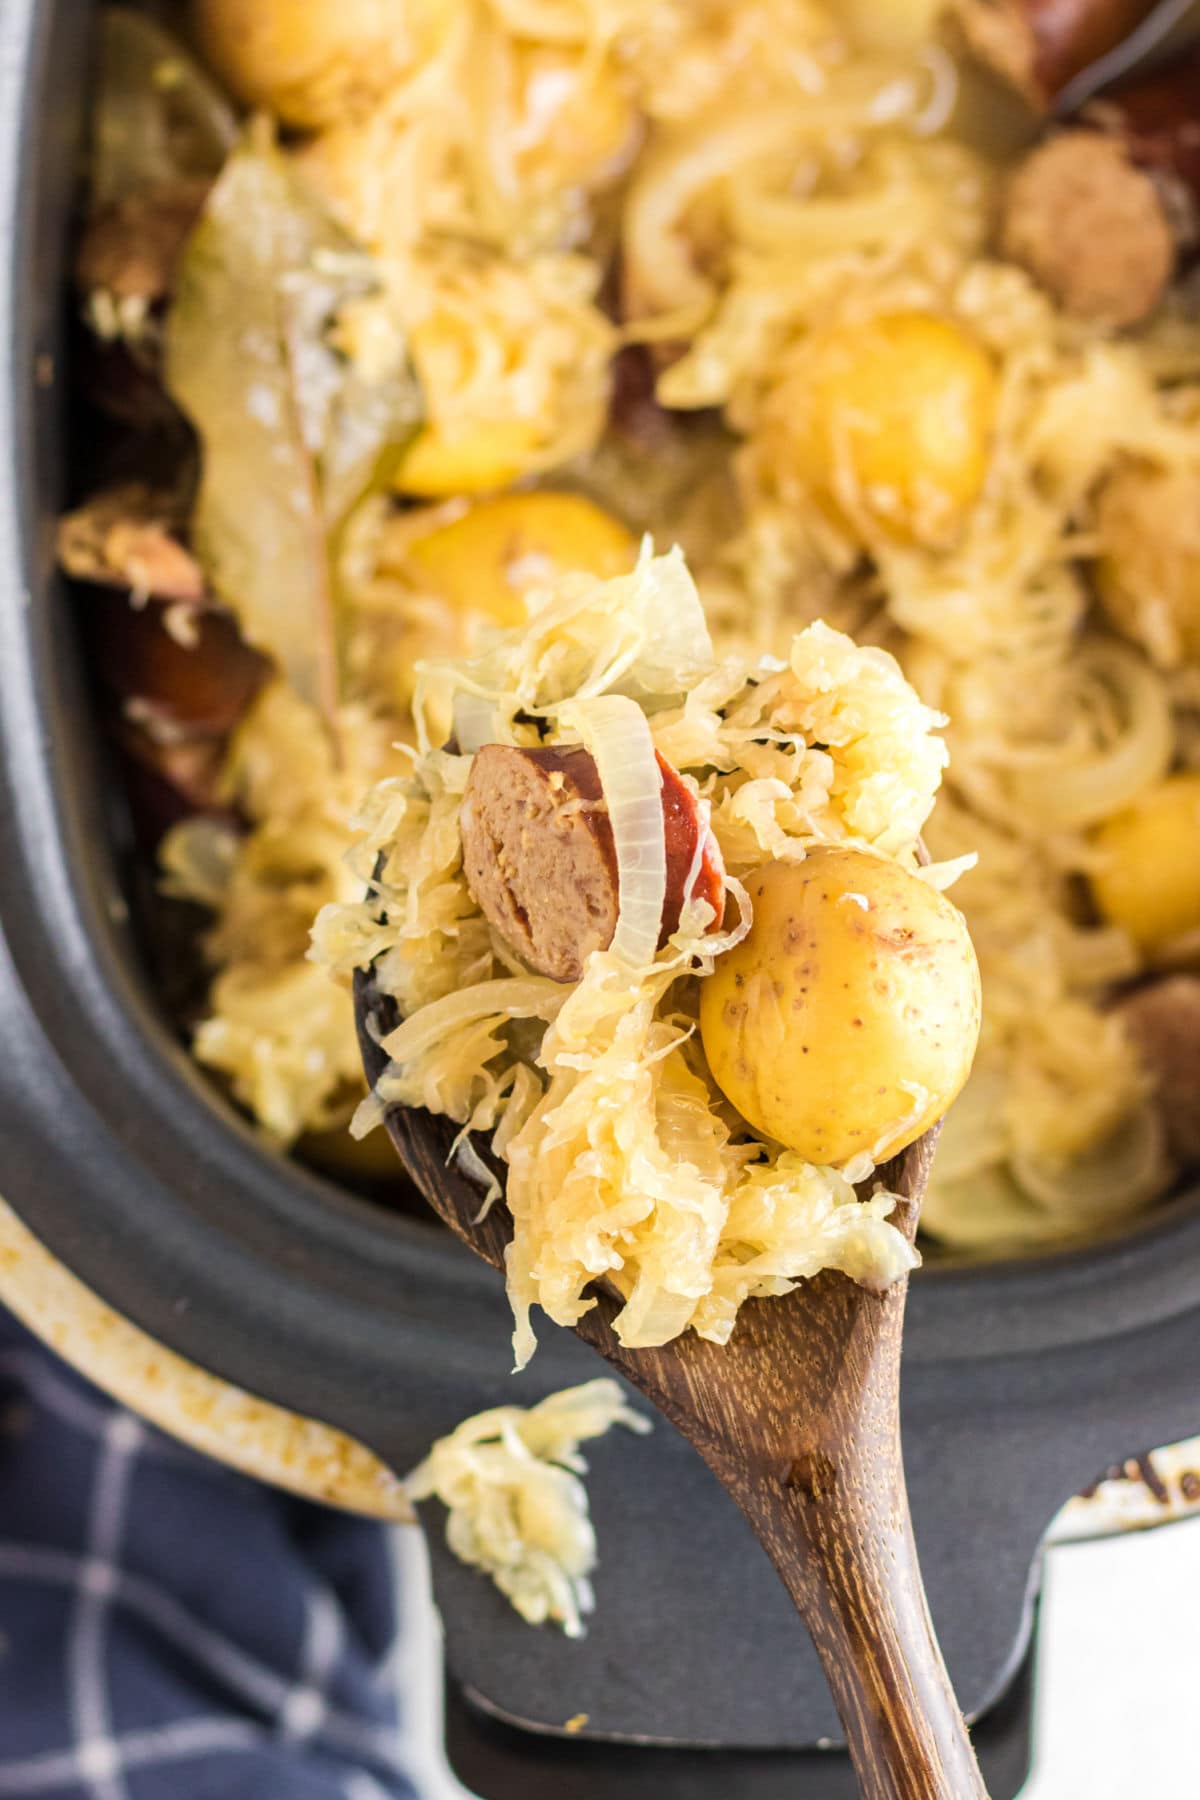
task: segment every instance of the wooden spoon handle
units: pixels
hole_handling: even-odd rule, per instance
[[[878,1511],[864,1518],[855,1504],[840,1505],[837,1489],[847,1470],[822,1464],[819,1456],[794,1469],[787,1493],[779,1497],[779,1526],[789,1530],[790,1549],[781,1556],[770,1550],[808,1625],[835,1699],[864,1800],[986,1800],[986,1792],[928,1614],[902,1478],[898,1492],[878,1494]],[[765,1520],[761,1505],[754,1518],[761,1533]]]
[[[730,1488],[805,1619],[837,1706],[864,1800],[988,1800],[962,1714],[957,1705],[929,1615],[920,1574],[896,1436],[894,1453],[877,1432],[854,1435],[829,1454],[809,1447],[784,1467],[764,1459],[757,1467],[731,1466],[715,1442],[697,1445],[722,1481]]]
[[[826,1275],[810,1286],[807,1326],[790,1369],[797,1386],[774,1392],[760,1371],[754,1434],[738,1442],[693,1430],[693,1441],[738,1502],[805,1619],[833,1693],[865,1800],[988,1800],[928,1613],[911,1522],[900,1447],[899,1356],[905,1282],[879,1296],[863,1294],[842,1277]],[[815,1419],[794,1397],[823,1391],[827,1402]],[[742,1343],[757,1329],[770,1331],[771,1320],[754,1314]],[[854,1321],[839,1325],[838,1308]]]

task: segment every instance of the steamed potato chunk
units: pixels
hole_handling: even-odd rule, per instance
[[[880,531],[900,541],[936,546],[953,538],[981,491],[988,466],[998,387],[992,362],[980,344],[957,324],[926,313],[907,311],[831,329],[812,341],[776,394],[772,405],[781,464],[800,477],[826,509],[860,532]]]
[[[1091,878],[1095,901],[1105,920],[1124,928],[1143,950],[1153,952],[1200,928],[1200,771],[1174,774],[1144,794],[1137,803],[1102,823],[1092,836],[1098,857]]]
[[[980,1027],[979,972],[963,918],[949,900],[912,874],[887,861],[856,850],[821,847],[799,862],[773,863],[746,879],[754,910],[752,930],[701,985],[701,1034],[710,1069],[720,1088],[751,1126],[817,1165],[839,1165],[863,1151],[880,1161],[912,1142],[945,1112],[967,1079]]]
[[[607,417],[611,359],[617,342],[613,329],[594,301],[585,264],[569,255],[546,255],[520,268],[493,257],[461,263],[425,297],[423,314],[408,329],[409,348],[427,406],[428,419],[401,460],[393,481],[401,494],[432,500],[481,495],[564,463],[589,450],[600,437]]]
[[[194,11],[196,33],[202,52],[240,101],[275,112],[287,125],[318,128],[364,110],[385,94],[418,59],[434,35],[439,7],[435,0],[265,0],[196,0]]]

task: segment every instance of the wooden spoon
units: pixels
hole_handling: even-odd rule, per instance
[[[715,1346],[690,1332],[659,1348],[626,1350],[611,1329],[618,1302],[605,1293],[574,1329],[657,1407],[698,1450],[740,1507],[789,1590],[811,1634],[835,1699],[864,1800],[988,1800],[929,1618],[911,1525],[900,1451],[898,1385],[906,1280],[877,1295],[829,1271],[778,1299],[755,1299],[744,1305],[729,1345]],[[476,1253],[501,1271],[512,1222],[500,1205],[478,1224],[480,1189],[446,1159],[458,1128],[445,1118],[397,1107],[388,1112],[386,1125],[405,1169],[444,1223]],[[893,1218],[912,1240],[935,1145],[936,1127],[879,1172],[879,1178],[903,1198]],[[388,1061],[377,1040],[399,1022],[393,1002],[379,994],[369,974],[355,976],[355,1006],[365,1073],[373,1086]]]

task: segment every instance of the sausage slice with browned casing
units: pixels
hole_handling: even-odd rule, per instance
[[[1119,1003],[1118,1012],[1153,1081],[1169,1149],[1175,1158],[1186,1167],[1200,1167],[1200,977],[1181,973],[1156,980],[1134,991]]]
[[[611,945],[619,912],[619,873],[614,840],[595,761],[584,747],[524,748],[489,744],[476,753],[467,783],[460,818],[464,872],[470,892],[493,928],[529,968],[560,982],[577,981],[591,952]],[[724,903],[724,867],[699,801],[675,769],[660,756],[667,865],[667,884],[659,946],[677,929],[690,877],[695,869],[695,897],[709,902],[719,923]]]
[[[1014,177],[1007,197],[1002,236],[1003,253],[1026,268],[1068,313],[1119,327],[1131,325],[1148,316],[1159,304],[1172,278],[1176,259],[1176,232],[1155,177],[1137,165],[1122,140],[1091,129],[1071,129],[1051,137],[1027,156]]]

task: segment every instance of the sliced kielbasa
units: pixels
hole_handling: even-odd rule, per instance
[[[464,871],[471,894],[494,929],[531,969],[561,982],[578,981],[589,953],[610,945],[618,922],[619,888],[616,849],[595,761],[584,747],[523,748],[488,744],[475,755],[460,812]],[[659,945],[664,944],[678,926],[688,882],[700,850],[694,894],[712,905],[719,921],[724,905],[724,873],[719,851],[699,803],[677,771],[659,755],[668,877]]]
[[[1156,1100],[1160,1109],[1169,1148],[1177,1160],[1185,1166],[1200,1166],[1200,977],[1181,973],[1156,980],[1130,993],[1116,1008],[1154,1083]]]
[[[1006,202],[1002,235],[1004,255],[1026,267],[1067,313],[1122,328],[1147,317],[1159,304],[1174,274],[1177,248],[1176,227],[1156,176],[1138,165],[1123,139],[1090,129],[1072,129],[1052,136],[1029,154],[1012,179]]]
[[[958,17],[973,53],[1013,85],[1039,110],[1047,110],[1078,75],[1117,48],[1152,11],[1156,0],[950,0],[951,10]]]
[[[1134,77],[1087,103],[1071,121],[1027,156],[1012,179],[1006,205],[1002,240],[1006,254],[1027,266],[1068,312],[1120,326],[1133,325],[1153,312],[1180,266],[1195,253],[1200,219],[1200,52],[1194,51],[1147,75]]]

